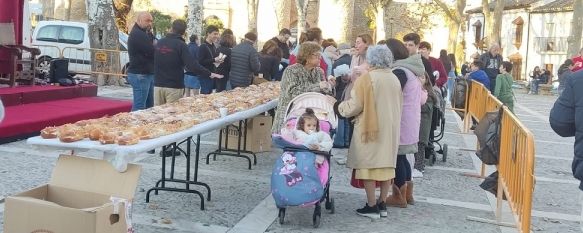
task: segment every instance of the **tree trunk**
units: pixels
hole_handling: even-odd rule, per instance
[[[258,10],[259,0],[247,0],[247,4],[248,20],[248,30],[249,32],[253,32],[257,34],[257,16]]]
[[[130,12],[133,1],[134,0],[113,0],[113,7],[115,15],[115,22],[119,30],[125,32],[126,34],[129,30],[127,23],[128,19],[128,15]]]
[[[382,6],[378,6],[375,10],[375,28],[375,36],[376,36],[375,40],[377,41],[386,39],[386,35],[384,19],[384,7]]]
[[[307,24],[311,27],[316,27],[318,26],[319,16],[319,11],[320,1],[318,0],[306,0],[308,1],[305,14],[306,14],[306,20]]]
[[[574,0],[573,12],[570,35],[568,39],[568,52],[567,54],[569,58],[574,56],[578,53],[581,48],[581,44],[583,29],[583,25],[580,23],[583,22],[583,0]]]
[[[118,38],[118,30],[114,20],[114,13],[112,0],[86,0],[87,11],[88,15],[88,31],[90,43],[92,49],[97,49],[118,50],[119,39]],[[98,85],[120,85],[120,76],[116,76],[104,74],[102,73],[121,73],[119,57],[120,56],[119,52],[108,52],[91,50],[91,55],[92,77]]]
[[[66,6],[66,14],[65,19],[66,21],[70,21],[71,17],[72,1],[73,0],[68,0]]]
[[[196,35],[200,37],[202,36],[203,10],[203,0],[188,0],[188,6],[187,33],[189,36],[192,35]]]
[[[298,31],[297,36],[298,42],[302,32],[306,32],[307,31],[306,24],[306,16],[307,10],[308,0],[296,0],[296,6],[298,14],[298,26],[297,24]]]
[[[345,14],[341,14],[339,22],[342,25],[347,25],[345,26],[340,28],[341,32],[340,34],[341,36],[339,42],[351,43],[355,40],[353,33],[354,33],[352,29],[354,25],[354,14],[355,16],[354,7],[354,1],[350,0],[338,0],[339,3],[342,7],[342,12],[345,12]]]
[[[449,33],[448,40],[448,44],[447,49],[448,53],[454,53],[456,50],[456,46],[457,48],[458,40],[457,42],[459,32],[460,24],[455,21],[450,19],[448,24]]]
[[[292,1],[286,0],[273,0],[274,11],[275,11],[277,23],[278,23],[278,30],[280,30],[284,28],[290,29],[295,25],[290,25],[291,23],[291,14],[292,10],[296,10],[296,6],[292,4]]]
[[[493,43],[497,43],[500,44],[500,39],[502,14],[505,6],[505,1],[503,0],[496,1],[494,12],[491,12],[489,5],[489,0],[482,0],[482,5],[485,18],[485,24],[484,26],[486,30],[487,40],[484,46],[487,47]]]
[[[486,39],[491,39],[489,38],[492,33],[492,23],[493,25],[491,13],[489,5],[489,0],[482,0],[482,9],[484,16],[484,23],[483,27],[485,31],[484,36],[489,37]]]
[[[489,41],[491,46],[492,43],[496,43],[500,46],[501,38],[501,33],[502,15],[505,5],[505,1],[503,0],[497,0],[496,3],[494,12],[492,15],[491,23],[492,23],[490,27],[492,28],[491,33],[492,34],[489,34],[490,39]]]

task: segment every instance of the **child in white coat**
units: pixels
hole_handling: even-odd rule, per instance
[[[307,108],[304,114],[298,119],[295,130],[293,130],[293,139],[301,143],[305,146],[311,150],[316,150],[321,151],[328,152],[332,149],[333,142],[331,138],[327,133],[320,131],[319,121],[314,112],[311,108]],[[326,158],[320,155],[316,155],[316,164],[322,164]]]

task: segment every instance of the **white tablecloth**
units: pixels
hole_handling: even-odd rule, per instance
[[[265,112],[276,107],[278,102],[277,100],[273,100],[267,103],[245,111],[239,112],[217,119],[198,124],[188,129],[164,136],[147,140],[141,140],[138,144],[126,146],[114,144],[103,145],[97,141],[92,141],[88,139],[70,143],[64,143],[58,139],[44,139],[38,136],[27,139],[27,144],[38,146],[45,146],[58,148],[71,149],[95,150],[103,152],[105,159],[111,162],[116,169],[121,172],[125,171],[128,163],[136,162],[153,155],[144,152],[167,145],[172,143],[181,141],[191,136],[206,133],[223,127],[241,120],[248,119]]]

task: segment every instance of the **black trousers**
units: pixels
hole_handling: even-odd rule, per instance
[[[399,188],[404,185],[406,181],[411,181],[411,167],[406,157],[406,155],[397,155],[396,172],[396,176],[394,180],[395,186],[396,184]]]

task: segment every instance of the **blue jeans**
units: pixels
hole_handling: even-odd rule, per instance
[[[128,73],[128,81],[132,87],[133,91],[133,98],[132,111],[142,110],[148,108],[153,107],[154,101],[154,74],[136,74]]]
[[[336,130],[336,135],[335,133],[333,143],[334,147],[340,148],[349,147],[351,139],[352,129],[349,120],[345,119],[339,119],[338,122],[338,126]]]
[[[532,82],[531,89],[531,93],[534,94],[538,94],[539,84],[539,80],[537,79],[533,79]]]
[[[198,76],[196,76],[185,74],[184,77],[184,83],[186,88],[195,89],[199,89],[201,88],[200,79]]]
[[[452,71],[450,71],[449,75],[448,73],[447,90],[447,100],[445,101],[450,101],[452,93],[453,93],[454,89],[455,78],[455,73]]]
[[[208,78],[201,78],[203,77],[199,78],[201,88],[200,89],[200,94],[211,94],[213,89],[215,89],[215,84],[214,79]]]

